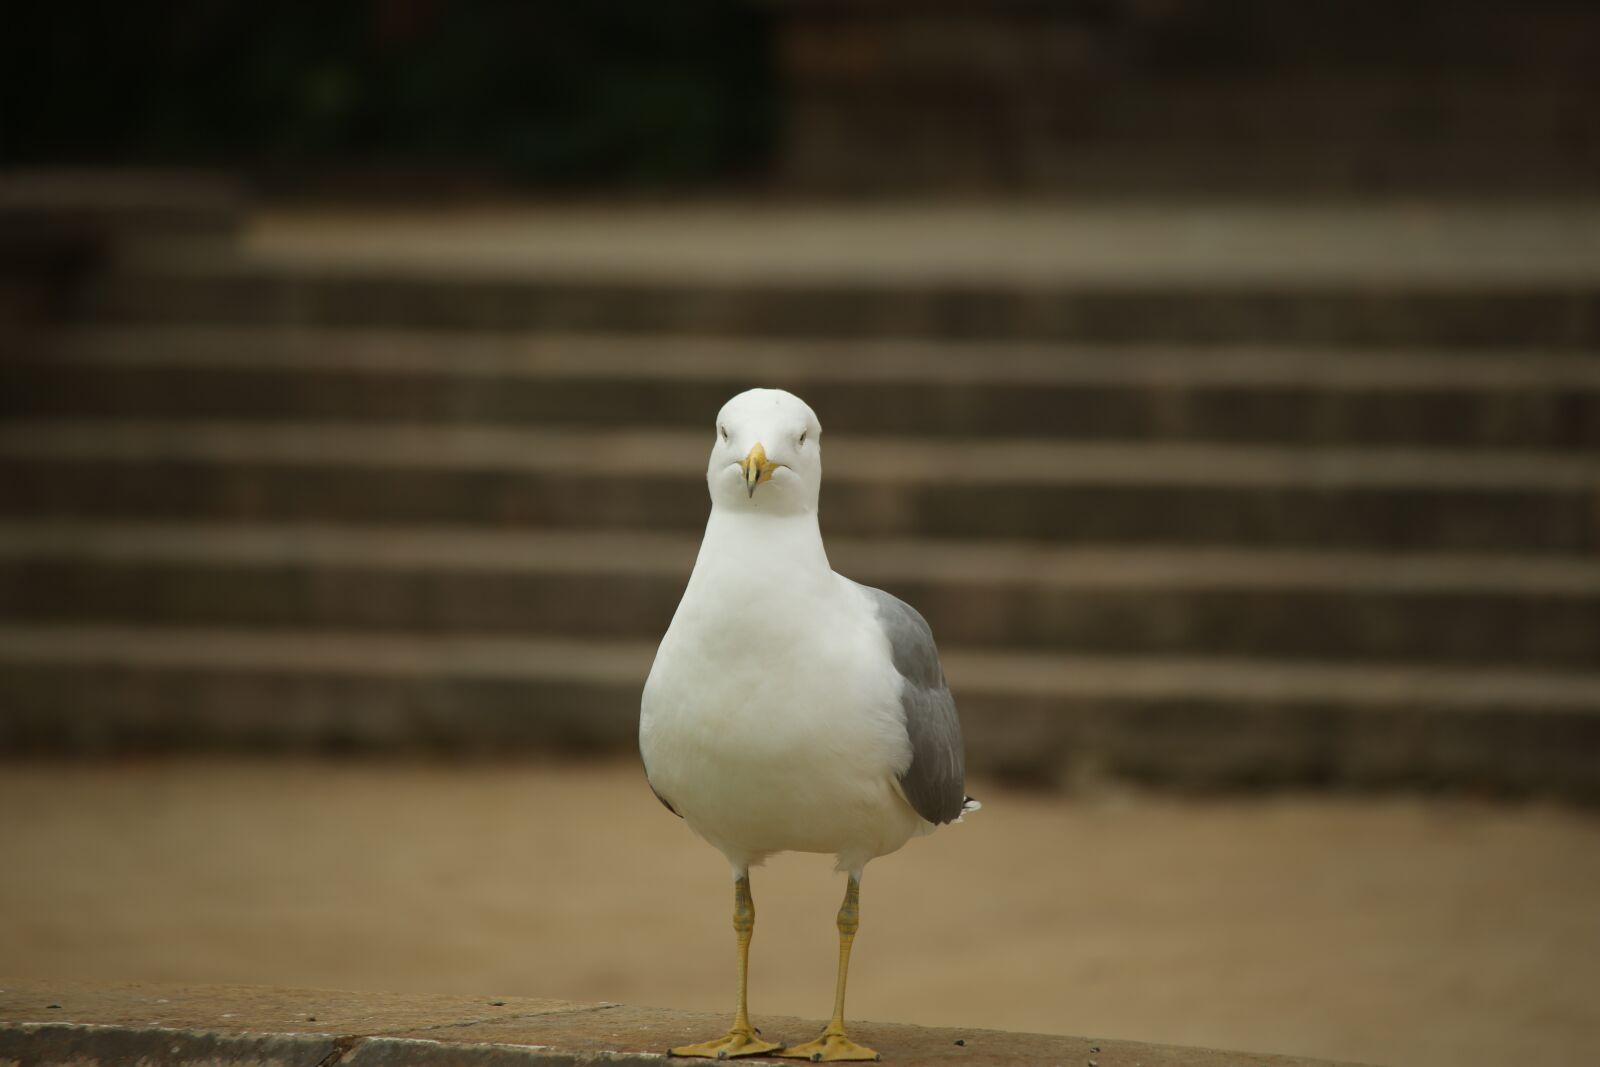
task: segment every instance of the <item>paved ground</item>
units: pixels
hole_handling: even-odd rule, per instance
[[[850,1006],[860,1017],[1263,1050],[1397,1065],[1595,1062],[1600,1056],[1600,912],[1600,814],[1560,809],[1405,799],[1181,800],[1107,796],[1085,801],[1013,792],[978,781],[985,812],[868,869]],[[719,858],[653,801],[634,766],[438,766],[184,763],[7,767],[0,777],[0,958],[9,972],[34,978],[248,983],[446,993],[500,993],[724,1010],[732,982],[727,880]],[[753,1009],[816,1016],[828,1008],[834,951],[832,917],[841,884],[821,858],[785,856],[757,874]]]
[[[684,204],[524,205],[405,211],[365,211],[349,208],[268,210],[252,216],[242,247],[248,256],[269,261],[403,271],[517,273],[765,282],[930,280],[1057,283],[1073,281],[1196,284],[1239,282],[1432,281],[1591,282],[1600,277],[1600,202],[1320,204],[991,202],[818,204],[710,201]]]
[[[0,978],[0,1062],[80,1067],[84,1063],[277,1064],[283,1067],[381,1067],[398,1064],[407,1067],[571,1067],[575,1064],[661,1064],[665,1048],[696,1042],[727,1030],[726,1014],[494,995],[419,995],[356,993],[258,987],[88,983]],[[1339,1067],[1329,1061],[1065,1036],[1037,1035],[966,1027],[936,1028],[859,1021],[850,1032],[897,1067],[950,1063],[968,1067],[1012,1067],[1017,1064],[1084,1063],[1121,1067]],[[823,1021],[765,1015],[763,1035],[796,1046],[822,1030]],[[785,1063],[771,1056],[757,1063]]]

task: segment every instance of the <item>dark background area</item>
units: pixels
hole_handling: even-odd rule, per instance
[[[774,82],[768,9],[736,0],[691,0],[683,3],[469,4],[417,0],[291,5],[220,0],[183,4],[9,4],[0,45],[0,158],[9,163],[178,165],[243,168],[260,182],[292,185],[319,171],[328,179],[351,173],[381,184],[407,177],[561,188],[683,185],[760,169],[770,154]]]
[[[1600,13],[1585,1],[1312,0],[1291,5],[1260,0],[875,0],[690,0],[682,3],[472,4],[430,0],[381,0],[323,5],[219,3],[9,4],[0,49],[0,160],[11,165],[203,166],[242,173],[267,192],[435,193],[456,190],[596,192],[772,188],[829,193],[1001,192],[1249,196],[1378,196],[1583,195],[1600,186]]]

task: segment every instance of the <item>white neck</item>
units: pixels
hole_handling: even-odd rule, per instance
[[[769,626],[788,615],[787,605],[824,594],[837,581],[826,556],[815,511],[782,515],[714,507],[679,611],[699,615],[702,608],[717,618],[701,616],[700,623],[711,626],[750,626],[760,619]]]
[[[820,577],[832,573],[823,543],[816,511],[781,514],[720,507],[713,505],[695,569],[727,570],[746,575],[787,571],[791,577]]]

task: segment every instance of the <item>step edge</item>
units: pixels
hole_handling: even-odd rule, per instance
[[[1600,715],[1600,673],[1429,665],[1276,661],[1219,657],[1096,656],[984,651],[945,649],[942,658],[957,698],[1152,700],[1172,701],[1235,700],[1254,703],[1431,707],[1456,712]],[[70,667],[103,666],[132,670],[209,670],[399,678],[516,681],[580,681],[623,689],[641,686],[654,655],[654,641],[577,641],[548,638],[388,635],[343,631],[275,633],[244,629],[57,625],[53,626],[0,626],[0,664]]]

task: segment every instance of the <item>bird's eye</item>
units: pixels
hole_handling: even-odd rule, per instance
[[[719,426],[719,431],[722,438],[725,443],[729,438],[728,432],[724,426]]]
[[[798,444],[802,446],[805,444],[808,435],[808,431],[804,431],[799,435]]]

